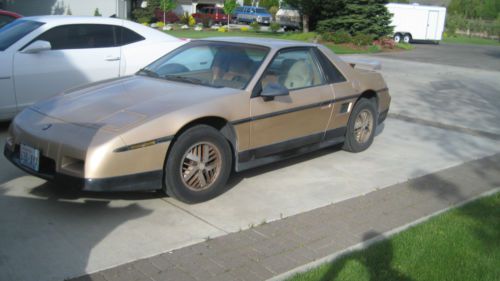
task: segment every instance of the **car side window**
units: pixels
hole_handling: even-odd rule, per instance
[[[70,49],[100,48],[113,47],[117,45],[117,35],[114,26],[110,25],[88,24],[75,24],[71,25],[65,25],[56,27],[49,30],[34,40],[44,40],[50,42],[53,50]]]
[[[325,54],[323,54],[320,50],[316,49],[316,53],[319,60],[324,73],[327,78],[329,83],[339,83],[347,81],[347,80],[334,64],[327,58]]]
[[[130,44],[144,40],[145,40],[145,38],[133,31],[124,27],[118,27],[117,25],[116,29],[119,30],[118,34],[120,34],[121,40],[119,45],[121,46],[125,45]]]
[[[270,83],[277,83],[291,90],[316,86],[325,84],[325,80],[319,69],[313,50],[309,48],[301,48],[299,49],[290,49],[280,51],[275,57],[264,73],[261,80],[262,88],[264,88]]]

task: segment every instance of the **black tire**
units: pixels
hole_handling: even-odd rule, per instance
[[[344,145],[343,144],[343,149],[347,151],[357,153],[365,150],[372,144],[376,130],[377,126],[377,122],[378,116],[375,103],[372,99],[361,98],[355,105],[348,122]],[[368,137],[367,135],[366,140],[361,142],[357,140],[357,136],[355,130],[355,126],[356,120],[361,113],[367,111],[371,114],[371,129]]]
[[[407,33],[408,34],[404,34],[403,37],[403,43],[409,44],[409,42],[410,44],[412,39],[411,34]]]
[[[165,192],[170,196],[188,204],[204,202],[218,196],[226,190],[226,183],[230,175],[232,168],[232,162],[231,149],[229,144],[225,137],[216,129],[207,125],[197,125],[185,131],[179,137],[173,144],[167,157],[164,171],[165,177]],[[184,183],[182,172],[182,166],[189,149],[201,143],[212,145],[218,150],[221,161],[217,175],[211,183],[206,189],[194,190],[188,186],[188,183]],[[199,171],[192,174],[200,176]],[[206,180],[205,173],[201,174]]]
[[[400,43],[402,40],[402,35],[400,33],[396,33],[395,35],[394,33],[393,39],[396,43]]]

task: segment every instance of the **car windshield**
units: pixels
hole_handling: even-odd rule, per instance
[[[27,20],[18,19],[4,26],[0,31],[0,51],[4,51],[23,37],[39,27],[45,23]]]
[[[264,14],[268,14],[268,13],[265,9],[261,8],[257,8],[256,11],[257,13]]]
[[[142,75],[187,83],[196,84],[212,87],[226,87],[238,89],[244,89],[255,74],[269,51],[268,47],[222,42],[200,41],[193,41],[166,55],[138,72],[137,75]]]

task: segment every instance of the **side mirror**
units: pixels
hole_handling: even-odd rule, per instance
[[[261,93],[261,97],[266,101],[275,100],[273,99],[277,96],[284,96],[289,95],[289,90],[285,87],[282,85],[278,83],[270,83],[265,86],[265,87]]]
[[[37,53],[43,51],[51,50],[52,49],[51,44],[50,42],[42,40],[38,40],[33,42],[27,46],[22,50],[22,53],[30,53],[28,54]]]

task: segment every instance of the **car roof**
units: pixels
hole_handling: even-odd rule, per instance
[[[42,16],[34,16],[24,17],[24,19],[47,23],[61,24],[70,23],[99,23],[118,24],[122,24],[124,19],[106,17],[86,16],[74,16],[52,15],[44,15]]]
[[[124,26],[132,29],[148,39],[148,40],[165,41],[177,41],[182,40],[175,37],[150,27],[127,20],[122,19],[118,18],[104,17],[94,16],[74,16],[52,15],[46,15],[42,16],[37,16],[23,17],[22,20],[30,20],[34,21],[41,22],[55,26],[69,24],[106,24]]]
[[[254,37],[211,37],[205,38],[200,40],[215,41],[235,43],[241,43],[254,45],[258,45],[268,47],[274,49],[280,49],[290,47],[310,47],[314,46],[315,48],[319,44],[296,41],[278,39],[264,38]]]

